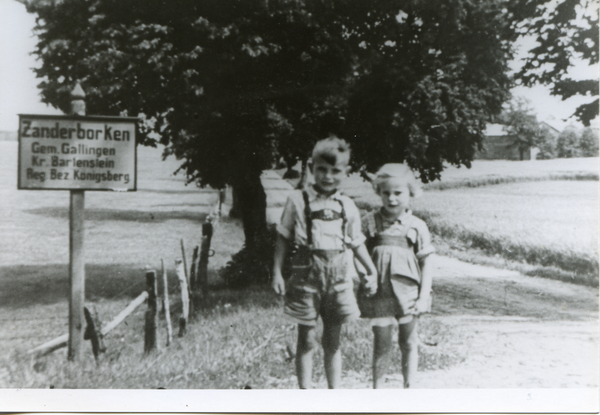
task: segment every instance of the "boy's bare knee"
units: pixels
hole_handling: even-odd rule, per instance
[[[333,354],[339,350],[340,344],[339,338],[333,338],[329,336],[323,336],[322,341],[322,345],[324,352],[329,354]]]
[[[330,325],[326,324],[323,329],[322,342],[322,346],[325,353],[329,354],[333,354],[337,352],[340,347],[340,343],[341,325]]]
[[[391,351],[392,347],[392,343],[390,340],[389,342],[383,341],[378,341],[380,342],[375,342],[374,347],[374,352],[376,356],[381,356],[388,355]]]
[[[408,338],[400,341],[399,344],[402,353],[408,353],[406,352],[416,351],[418,348],[418,338],[415,336],[411,336]]]
[[[313,350],[317,347],[317,343],[316,336],[314,328],[312,329],[299,330],[298,341],[298,350],[304,352],[309,352]]]

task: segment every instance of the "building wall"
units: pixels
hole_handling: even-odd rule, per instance
[[[489,135],[491,136],[486,136],[483,142],[483,150],[476,153],[475,159],[492,160],[521,160],[519,151],[517,146],[513,146],[514,140],[514,136],[506,135],[496,136],[498,135]],[[525,151],[523,155],[523,160],[529,160],[531,156],[530,151]]]

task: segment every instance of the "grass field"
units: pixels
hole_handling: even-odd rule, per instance
[[[543,266],[533,271],[535,275],[557,274],[562,278],[588,283],[598,284],[598,240],[599,218],[598,158],[585,159],[563,159],[531,162],[489,161],[475,161],[472,169],[449,168],[442,181],[425,185],[425,191],[422,197],[414,201],[412,207],[415,214],[427,222],[432,232],[451,246],[457,246],[461,249],[476,249],[489,255],[523,263]],[[354,199],[358,206],[366,211],[380,205],[380,200],[374,193],[370,185],[358,177],[352,176],[344,186],[344,191]],[[469,255],[462,255],[461,259],[469,259]]]
[[[65,348],[37,361],[24,352],[68,331],[68,229],[69,193],[64,191],[16,191],[16,143],[0,143],[0,255],[0,388],[101,388],[238,389],[248,385],[254,388],[296,388],[293,365],[296,331],[281,315],[281,300],[264,287],[235,291],[217,288],[202,306],[188,328],[188,334],[165,348],[165,322],[161,319],[159,330],[159,351],[143,356],[144,305],[105,338],[108,350],[96,367],[86,342],[83,366],[65,365]],[[168,272],[174,322],[180,313],[173,260],[181,257],[180,240],[184,240],[189,260],[193,246],[199,244],[202,220],[217,197],[216,191],[186,186],[184,178],[170,174],[179,166],[177,160],[160,161],[160,150],[139,148],[138,191],[134,193],[86,192],[86,302],[96,307],[103,322],[109,321],[144,289],[144,269],[148,266],[158,269],[163,258]],[[593,177],[599,159],[583,159],[531,165],[516,182],[475,188],[456,186],[432,188],[415,204],[415,210],[427,219],[433,229],[448,240],[481,234],[531,247],[532,252],[549,245],[553,252],[572,251],[579,257],[593,256],[597,217],[597,181],[550,180],[552,175]],[[433,385],[437,376],[469,360],[475,343],[488,348],[482,341],[475,341],[462,324],[442,319],[454,315],[572,321],[587,316],[597,317],[597,294],[586,287],[550,281],[549,287],[538,280],[517,285],[510,281],[495,282],[486,278],[456,279],[436,283],[436,314],[421,319],[420,369]],[[372,343],[369,324],[362,321],[345,327],[342,336],[345,387],[364,387],[368,385]],[[217,272],[243,244],[243,233],[238,221],[222,218],[212,243],[216,253],[210,260],[210,276],[213,283],[219,278]],[[448,170],[448,184],[501,175],[498,170],[513,171],[519,164],[487,162],[484,170]],[[362,208],[370,208],[379,203],[370,186],[353,176],[346,182],[346,190]],[[314,381],[320,388],[325,384],[321,350],[317,351]],[[548,380],[542,386],[563,387],[565,380]],[[392,373],[400,372],[398,359],[389,364]],[[536,182],[524,180],[535,175]],[[469,373],[462,380],[468,385]],[[593,385],[594,379],[581,381]]]

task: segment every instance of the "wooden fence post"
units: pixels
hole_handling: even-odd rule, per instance
[[[176,259],[175,262],[176,267],[176,271],[180,285],[182,301],[182,314],[179,320],[179,331],[178,336],[182,337],[186,334],[187,328],[187,324],[189,316],[189,294],[183,261],[180,259]]]
[[[157,289],[156,272],[153,270],[146,272],[146,281],[148,296],[148,308],[145,317],[145,335],[144,352],[149,353],[156,348],[157,313]]]
[[[166,346],[168,347],[172,342],[172,330],[170,313],[170,309],[168,287],[167,273],[164,266],[164,262],[161,258],[161,263],[162,273],[164,288],[164,300],[163,304],[165,311],[165,317],[167,325],[167,337]]]

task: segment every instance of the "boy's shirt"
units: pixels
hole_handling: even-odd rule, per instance
[[[312,220],[312,249],[327,250],[343,250],[347,247],[354,248],[364,243],[366,238],[362,233],[360,215],[357,207],[349,197],[342,195],[338,191],[329,197],[319,193],[311,186],[306,187],[311,212],[324,211],[326,216],[328,211],[341,213],[342,208],[339,202],[343,203],[346,220],[345,233],[342,229],[343,219],[329,220]],[[295,191],[288,198],[280,223],[277,227],[277,231],[286,239],[299,245],[307,245],[307,239],[306,222],[304,210],[304,202],[302,191]]]

